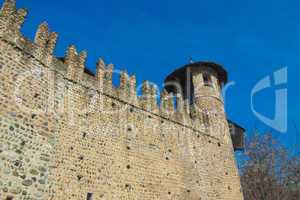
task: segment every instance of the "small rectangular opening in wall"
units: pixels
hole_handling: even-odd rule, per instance
[[[209,126],[210,123],[209,116],[207,113],[202,113],[202,116],[204,125]]]
[[[204,86],[213,87],[212,79],[210,75],[208,74],[203,74]]]
[[[12,196],[8,196],[7,195],[6,200],[13,200],[13,197]]]
[[[88,193],[87,196],[87,200],[92,200],[93,194],[94,193]]]

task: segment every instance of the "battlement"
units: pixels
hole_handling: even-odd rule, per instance
[[[144,81],[141,87],[142,91],[142,95],[137,97],[136,79],[135,75],[129,75],[126,71],[118,72],[120,81],[120,85],[116,87],[112,82],[112,78],[114,71],[114,64],[106,64],[101,57],[96,64],[96,74],[87,73],[86,66],[87,52],[85,51],[78,53],[75,45],[71,45],[67,50],[64,58],[58,58],[53,54],[57,43],[58,35],[56,32],[51,32],[46,22],[41,23],[37,29],[34,41],[31,41],[21,34],[20,30],[25,20],[27,13],[26,9],[16,9],[16,0],[5,0],[0,13],[0,37],[34,58],[44,65],[45,68],[56,71],[59,65],[60,71],[66,79],[73,82],[106,95],[133,105],[139,108],[186,125],[195,128],[199,128],[197,124],[191,123],[193,119],[191,118],[189,105],[183,100],[181,94],[168,93],[165,89],[159,94],[157,87],[149,84],[149,81]],[[210,114],[215,115],[212,111]]]
[[[27,15],[27,10],[25,9],[17,9],[16,6],[16,1],[14,0],[5,0],[1,9],[1,20],[2,24],[1,27],[1,31],[5,31],[8,32],[13,35],[19,34],[20,29],[24,22]]]

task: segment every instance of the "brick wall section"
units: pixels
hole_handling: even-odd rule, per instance
[[[148,97],[154,93],[155,88],[145,89],[142,97],[136,97],[135,77],[122,73],[120,88],[111,84],[111,65],[107,66],[101,59],[98,64],[96,77],[83,73],[86,52],[78,53],[73,46],[68,49],[65,60],[58,59],[52,56],[58,34],[50,32],[46,24],[40,25],[34,43],[24,38],[19,31],[25,16],[24,10],[17,11],[14,0],[6,0],[0,17],[0,200],[11,196],[15,199],[50,199],[57,200],[68,199],[73,200],[86,199],[88,193],[92,193],[93,200],[107,199],[154,200],[176,200],[242,200],[242,196],[231,142],[215,136],[213,132],[218,130],[201,131],[201,118],[192,119],[189,113],[181,109],[181,104],[174,108],[167,93],[161,104],[166,106],[159,107],[155,100]],[[216,118],[215,124],[222,122],[227,127],[222,135],[228,136],[227,122],[222,118]],[[215,103],[205,101],[207,108]]]

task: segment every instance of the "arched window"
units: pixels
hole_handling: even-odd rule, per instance
[[[210,75],[206,73],[204,73],[203,76],[204,86],[211,87],[213,87],[213,83],[212,80],[211,75]]]

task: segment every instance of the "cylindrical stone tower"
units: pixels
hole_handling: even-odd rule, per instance
[[[185,141],[182,147],[184,153],[182,157],[185,168],[185,183],[188,193],[186,199],[196,200],[199,199],[239,200],[243,200],[238,172],[234,157],[234,151],[224,107],[222,95],[222,87],[227,81],[227,73],[221,65],[210,62],[199,62],[186,65],[178,69],[168,76],[165,81],[165,87],[168,92],[182,95],[188,106],[189,117],[193,127],[196,131],[191,133],[185,132],[181,132]]]
[[[186,102],[190,105],[191,117],[200,119],[201,124],[203,127],[205,132],[213,137],[220,139],[227,143],[229,142],[230,135],[228,127],[227,120],[225,113],[222,95],[222,87],[227,81],[227,73],[221,65],[210,62],[198,62],[189,64],[175,71],[165,79],[166,89],[170,92],[177,93],[181,93]]]

